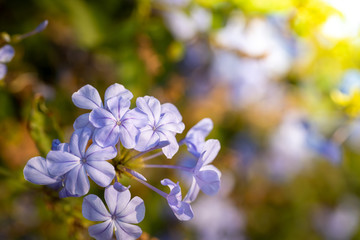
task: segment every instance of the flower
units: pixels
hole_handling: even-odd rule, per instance
[[[46,163],[46,159],[40,156],[38,156],[30,159],[27,163],[23,171],[25,180],[26,180],[32,183],[40,185],[48,185],[53,184],[59,182],[59,177],[51,175],[48,170]]]
[[[97,90],[91,85],[87,84],[81,88],[76,92],[72,96],[72,100],[75,105],[80,108],[85,109],[92,110],[99,107],[103,109],[103,104],[100,96]],[[115,83],[107,88],[105,95],[105,106],[109,99],[114,98],[112,97],[120,96],[124,99],[130,99],[133,97],[132,93],[123,87],[123,85]],[[92,124],[89,121],[89,112],[81,115],[75,120],[74,125],[74,129],[81,129],[85,127],[92,128]]]
[[[140,133],[137,140],[137,144],[135,149],[139,151],[145,151],[152,148],[156,147],[161,141],[169,141],[170,144],[162,148],[163,152],[167,158],[172,158],[173,155],[178,151],[179,147],[178,143],[175,137],[176,133],[182,133],[185,127],[184,123],[182,121],[182,116],[174,105],[168,103],[161,105],[159,101],[156,98],[148,96],[137,98],[136,102],[137,106],[137,110],[143,113],[147,116],[148,120],[146,125],[140,129]]]
[[[92,221],[103,221],[102,223],[96,224],[89,227],[89,235],[95,238],[104,240],[112,238],[115,229],[115,235],[118,240],[123,239],[138,239],[143,231],[137,226],[132,224],[141,222],[145,215],[145,208],[143,200],[139,197],[135,197],[130,200],[131,196],[130,192],[127,188],[123,191],[118,191],[111,185],[105,189],[105,200],[109,209],[109,212],[99,197],[95,195],[91,194],[83,198],[82,213],[85,218]]]
[[[14,56],[15,52],[14,48],[10,45],[6,45],[0,48],[0,79],[3,79],[5,76],[7,72],[7,68],[5,64],[6,63],[10,62]]]
[[[45,158],[38,156],[30,159],[27,163],[23,171],[24,177],[29,182],[40,185],[46,185],[51,188],[56,190],[60,189],[59,194],[59,198],[71,197],[75,197],[79,194],[72,194],[64,188],[64,183],[66,178],[66,174],[59,176],[51,175],[48,169],[47,162]],[[62,143],[56,138],[53,142],[52,150],[57,151],[69,151],[69,147],[67,143]]]
[[[161,182],[162,185],[167,186],[170,188],[170,192],[167,196],[166,198],[170,207],[177,218],[182,221],[187,221],[192,219],[194,215],[193,216],[193,211],[189,203],[182,201],[182,197],[181,190],[179,183],[176,184],[169,179],[163,179]]]
[[[205,142],[203,149],[196,165],[192,171],[193,177],[190,189],[184,199],[187,202],[191,202],[195,200],[200,190],[202,190],[205,194],[209,195],[213,195],[217,193],[220,187],[220,182],[221,172],[214,166],[209,164],[214,160],[218,153],[220,149],[220,144],[218,140],[210,139]]]
[[[185,142],[188,148],[188,151],[197,157],[200,157],[201,152],[203,147],[205,143],[205,138],[210,132],[213,128],[213,124],[212,120],[208,118],[204,118],[191,128],[188,132],[185,139]]]
[[[100,107],[93,109],[89,116],[89,120],[96,129],[94,135],[94,139],[97,144],[103,147],[112,146],[116,145],[120,141],[124,147],[130,149],[136,147],[136,138],[139,133],[138,127],[139,128],[143,127],[146,123],[145,115],[139,112],[134,109],[130,110],[130,99],[125,97],[124,99],[121,95],[119,95],[107,100],[106,105],[106,109]]]
[[[87,193],[90,187],[90,184],[87,175],[96,183],[103,187],[109,186],[115,175],[115,170],[112,164],[105,161],[111,159],[117,155],[117,150],[113,147],[102,148],[96,144],[92,144],[86,151],[86,147],[91,134],[91,129],[85,128],[82,130],[75,130],[71,138],[69,146],[70,146],[70,152],[56,151],[50,151],[47,157],[47,164],[50,174],[57,176],[67,174],[65,181],[65,188],[71,195],[83,195]]]

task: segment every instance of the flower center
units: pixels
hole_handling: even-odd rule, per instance
[[[84,165],[86,162],[86,158],[82,158],[81,161]]]
[[[117,127],[118,126],[120,126],[122,122],[119,120],[116,122]]]

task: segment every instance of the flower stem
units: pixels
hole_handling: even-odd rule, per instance
[[[144,163],[144,161],[146,161],[150,160],[156,157],[163,155],[163,152],[161,151],[159,152],[158,152],[142,159]]]
[[[163,165],[151,164],[147,164],[143,166],[145,167],[143,168],[161,168],[174,169],[190,172],[192,171],[192,168],[182,167],[184,166],[170,165]]]
[[[166,199],[168,195],[169,194],[167,194],[164,192],[160,190],[148,183],[138,178],[134,177],[132,178],[141,183],[150,189],[154,191]]]

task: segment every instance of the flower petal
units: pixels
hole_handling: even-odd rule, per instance
[[[145,210],[144,201],[140,198],[136,196],[132,199],[131,200],[123,211],[122,211],[117,215],[117,219],[118,219],[123,222],[130,223],[140,223],[144,218],[145,214]]]
[[[72,153],[80,158],[84,157],[85,153],[85,150],[89,140],[92,134],[92,132],[90,128],[85,127],[85,128],[75,130],[71,137],[70,142],[69,144],[71,153]]]
[[[188,132],[185,139],[186,144],[188,148],[188,151],[197,157],[199,157],[201,153],[203,147],[205,143],[205,139],[213,128],[213,124],[212,120],[208,118],[204,118],[191,128]]]
[[[90,110],[98,107],[102,107],[102,102],[99,94],[97,90],[92,86],[88,84],[81,88],[76,92],[72,95],[72,100],[75,105],[80,108],[86,109],[90,109]]]
[[[86,127],[89,123],[89,114],[91,113],[86,113],[81,115],[75,120],[75,121],[73,125],[73,127],[75,130],[80,129]]]
[[[202,150],[202,153],[200,157],[196,166],[196,169],[199,169],[199,167],[206,165],[210,163],[214,160],[218,153],[220,149],[220,144],[218,140],[214,139],[210,139],[206,141],[204,146]]]
[[[139,132],[139,130],[129,121],[124,121],[120,126],[119,130],[120,130],[119,134],[120,140],[122,144],[125,148],[130,149],[134,148],[136,145],[136,137],[138,136]]]
[[[89,116],[89,120],[92,124],[93,126],[97,128],[101,128],[108,125],[112,125],[116,124],[116,120],[113,114],[107,110],[102,108],[96,108],[92,110]]]
[[[188,132],[186,136],[186,138],[190,138],[191,139],[195,138],[197,139],[199,138],[203,140],[204,142],[205,137],[208,136],[208,135],[213,128],[213,123],[211,119],[209,118],[204,118],[192,127]]]
[[[114,125],[109,125],[95,130],[94,135],[94,137],[95,143],[102,147],[114,146],[118,143],[119,139],[119,131],[120,133],[119,125],[118,127],[115,123]]]
[[[103,148],[99,146],[96,144],[92,144],[87,150],[85,155],[86,161],[104,161],[112,159],[116,157],[117,153],[117,152],[116,148],[112,146]]]
[[[42,185],[47,185],[55,183],[59,181],[58,177],[51,176],[48,171],[45,158],[39,156],[37,157],[31,158],[27,163],[23,171],[24,177],[26,180],[35,184]]]
[[[192,182],[187,194],[184,199],[184,201],[190,203],[194,201],[197,197],[200,190],[199,184],[198,186],[196,179],[194,178],[196,177],[193,177]]]
[[[169,141],[170,143],[170,144],[162,148],[162,150],[165,156],[169,159],[170,159],[175,155],[179,148],[178,142],[177,141],[175,137],[175,133],[169,132],[171,131],[162,130],[158,132],[161,141]]]
[[[131,121],[132,124],[136,126],[135,127],[139,129],[145,127],[147,124],[148,119],[146,115],[138,109],[137,108],[129,110],[121,120],[122,121]]]
[[[115,181],[114,185],[113,185],[116,190],[120,192],[122,192],[128,190],[130,188],[130,184],[128,187],[126,187],[120,183]]]
[[[130,191],[128,190],[122,191],[122,192],[115,189],[113,185],[109,185],[105,190],[105,200],[108,206],[109,210],[111,214],[116,214],[120,212],[126,207],[130,200],[131,196]]]
[[[182,133],[185,128],[185,127],[184,123],[180,122],[176,122],[176,118],[174,114],[170,113],[165,113],[161,118],[157,126],[158,129],[163,129],[169,131],[171,131],[177,133]]]
[[[47,156],[47,167],[49,171],[50,174],[55,176],[59,176],[63,175],[68,172],[72,169],[80,164],[80,158],[68,152],[58,151],[50,151]]]
[[[98,240],[109,240],[113,239],[114,228],[114,224],[111,219],[110,219],[106,221],[98,224],[93,225],[88,228],[89,234],[92,237]]]
[[[182,121],[182,116],[176,106],[170,103],[165,103],[161,105],[161,114],[170,113],[172,113],[174,116],[176,120],[174,121],[178,123]]]
[[[148,96],[144,96],[146,97],[141,97],[137,98],[136,102],[137,108],[141,111],[146,114],[151,124],[154,126],[157,124],[160,119],[161,110],[161,106],[159,101],[156,98]]]
[[[6,63],[11,61],[15,54],[15,52],[14,48],[10,45],[8,45],[8,44],[0,48],[0,63]]]
[[[200,170],[195,176],[197,184],[198,184],[200,188],[205,194],[209,195],[213,195],[217,193],[220,188],[220,177],[218,173],[216,171],[212,170]]]
[[[86,171],[91,179],[97,184],[102,187],[105,187],[109,185],[114,178],[115,176],[115,170],[113,165],[108,162],[104,161],[87,161],[87,164],[84,164]]]
[[[141,236],[142,232],[141,228],[135,225],[125,223],[117,221],[114,221],[116,228],[115,233],[117,240],[127,239],[125,240],[137,239]]]
[[[80,196],[84,195],[89,191],[90,185],[89,180],[84,167],[83,165],[78,165],[70,171],[68,173],[65,180],[65,187],[69,192],[70,194],[75,195],[80,195]]]
[[[141,129],[139,136],[138,134],[137,143],[135,149],[135,150],[140,151],[145,151],[156,146],[160,140],[159,135],[151,129],[150,130],[142,131]]]
[[[116,119],[116,120],[120,120],[129,109],[131,104],[129,99],[123,99],[121,96],[117,96],[112,98],[107,101],[107,105],[108,109]]]
[[[133,94],[122,85],[117,83],[113,84],[114,85],[109,86],[105,92],[105,103],[107,107],[107,101],[111,98],[118,96],[122,97],[124,99],[129,99],[129,100],[133,98]]]
[[[97,196],[93,194],[88,194],[90,195],[85,196],[83,200],[82,209],[82,213],[85,218],[92,221],[105,221],[111,219],[111,216],[101,199]]]
[[[178,182],[177,184],[176,184],[169,179],[163,179],[161,182],[162,185],[166,185],[170,188],[170,192],[167,197],[167,200],[170,207],[177,218],[182,221],[187,221],[193,218],[193,212],[189,203],[182,201],[181,189]]]

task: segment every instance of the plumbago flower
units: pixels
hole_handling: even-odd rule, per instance
[[[85,85],[72,95],[72,100],[75,105],[80,108],[85,109],[92,110],[98,108],[104,108],[100,95],[94,87],[90,85]],[[107,101],[114,97],[119,97],[120,95],[123,100],[127,99],[131,100],[133,96],[131,92],[124,88],[122,85],[116,83],[107,88],[105,95],[105,107],[107,102]],[[86,127],[94,129],[93,125],[89,121],[89,117],[90,113],[86,113],[81,115],[75,120],[74,125],[74,129],[82,129]]]
[[[110,211],[108,211],[99,197],[93,194],[86,196],[83,201],[82,212],[85,218],[92,221],[105,221],[103,222],[89,227],[89,235],[95,238],[103,240],[112,239],[114,231],[117,239],[138,239],[143,231],[137,226],[132,224],[140,223],[143,219],[145,215],[145,208],[143,200],[139,197],[135,197],[130,200],[131,195],[129,189],[123,189],[123,191],[119,191],[112,185],[105,189],[105,200]]]
[[[130,98],[124,97],[120,96],[113,97],[106,102],[107,108],[105,109],[100,107],[93,109],[89,116],[90,123],[96,128],[94,135],[94,139],[97,144],[103,147],[115,145],[120,141],[123,146],[128,149],[134,148],[136,145],[136,138],[139,133],[139,128],[145,125],[146,121],[144,115],[134,109],[130,110]]]
[[[167,200],[170,207],[174,213],[176,217],[180,220],[185,221],[189,220],[193,218],[193,211],[189,203],[182,201],[182,198],[181,189],[179,185],[179,181],[177,184],[168,179],[163,179],[161,182],[162,185],[167,186],[170,188],[170,192],[166,197]]]
[[[203,147],[205,143],[205,139],[211,131],[213,128],[213,124],[212,120],[208,118],[204,118],[189,130],[184,141],[188,148],[188,151],[197,157],[200,157],[201,152]]]
[[[88,193],[91,184],[88,177],[98,185],[105,188],[105,200],[108,206],[108,211],[98,196],[91,194],[83,198],[83,216],[89,220],[103,222],[89,227],[89,235],[97,239],[113,239],[114,232],[117,239],[134,239],[139,238],[142,232],[139,226],[133,225],[141,222],[145,214],[145,208],[143,200],[137,196],[130,200],[130,189],[120,183],[122,177],[126,176],[143,184],[163,197],[176,217],[181,221],[187,221],[192,219],[194,215],[190,203],[194,201],[200,190],[206,194],[213,195],[219,190],[221,173],[212,163],[220,149],[220,141],[212,139],[205,141],[206,137],[213,127],[212,121],[207,117],[191,128],[184,139],[178,142],[176,138],[176,133],[182,133],[185,127],[180,113],[174,105],[169,103],[162,104],[154,97],[148,96],[136,98],[136,108],[130,109],[132,93],[119,84],[113,84],[105,91],[104,104],[97,90],[90,85],[86,85],[73,94],[72,99],[75,105],[81,108],[91,110],[77,118],[73,126],[75,130],[72,135],[69,143],[62,143],[57,139],[53,141],[51,150],[45,158],[39,156],[29,160],[24,169],[24,175],[25,179],[35,184],[46,185],[59,191],[59,197],[80,197]],[[161,181],[161,185],[169,187],[171,192],[167,193],[150,184],[145,176],[139,170],[149,168],[167,168],[189,172],[192,178],[192,183],[184,199],[180,185],[166,178]],[[182,144],[186,144],[189,151],[198,159],[195,167],[191,168],[175,165],[161,165],[147,164],[146,162],[160,155],[172,158]]]
[[[65,189],[74,195],[84,195],[89,191],[90,185],[88,178],[88,176],[96,183],[100,186],[105,187],[109,185],[115,176],[115,170],[113,166],[106,161],[116,157],[117,153],[116,149],[113,146],[109,147],[103,148],[93,143],[86,151],[86,147],[91,134],[91,129],[85,128],[82,130],[76,130],[72,135],[69,146],[70,148],[70,152],[60,151],[50,151],[47,157],[49,171],[52,175],[59,176],[67,174],[65,181]]]
[[[142,98],[138,98],[136,102],[137,106],[137,110],[145,114],[148,118],[147,125],[140,129],[140,133],[138,137],[138,141],[135,149],[139,151],[145,151],[154,147],[159,144],[160,141],[169,141],[170,144],[162,148],[163,152],[167,158],[172,158],[174,154],[178,151],[179,147],[178,143],[175,137],[175,133],[182,133],[185,127],[185,126],[182,122],[182,117],[176,108],[176,107],[171,104],[165,104],[161,105],[157,99],[153,97],[146,96]]]
[[[46,185],[51,188],[59,191],[59,198],[72,197],[80,196],[76,194],[71,194],[64,186],[65,179],[67,174],[61,175],[60,176],[52,175],[49,171],[46,159],[40,156],[38,156],[29,160],[27,164],[24,169],[24,178],[28,181],[35,184],[42,185]],[[57,139],[55,139],[52,144],[52,151],[63,151],[68,152],[70,151],[68,143],[62,143]]]
[[[210,163],[214,160],[218,153],[220,149],[220,144],[218,140],[211,139],[206,141],[201,153],[201,154],[195,167],[192,171],[193,177],[190,189],[185,198],[185,201],[190,202],[194,201],[198,194],[201,189],[205,194],[209,195],[213,195],[217,193],[220,187],[220,182],[221,172],[214,166]]]

